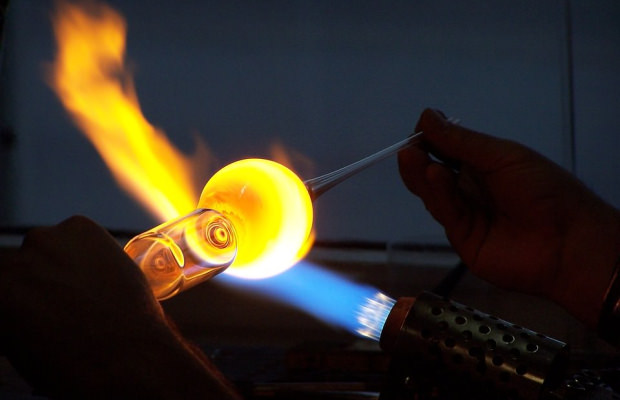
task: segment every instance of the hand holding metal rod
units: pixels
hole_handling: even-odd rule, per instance
[[[312,179],[307,179],[304,183],[310,194],[311,199],[314,200],[327,191],[350,177],[367,168],[407,147],[414,145],[420,142],[423,132],[418,132],[396,143],[373,154],[355,162],[339,169]],[[449,117],[448,121],[452,123],[458,123],[458,119]]]

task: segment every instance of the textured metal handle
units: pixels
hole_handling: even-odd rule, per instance
[[[425,291],[415,299],[407,298],[399,299],[387,319],[381,338],[381,345],[384,350],[397,355],[409,354],[417,357],[421,356],[440,361],[446,370],[460,374],[467,373],[473,380],[493,384],[500,390],[517,394],[519,398],[538,399],[544,387],[563,374],[563,363],[567,355],[567,345],[562,342],[450,300]]]

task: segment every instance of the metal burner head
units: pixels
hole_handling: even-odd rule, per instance
[[[541,334],[428,292],[424,292],[416,298],[402,298],[398,300],[387,319],[380,339],[381,347],[386,351],[400,357],[407,356],[423,357],[446,371],[462,376],[466,373],[472,380],[494,385],[498,389],[525,399],[538,399],[543,391],[556,383],[563,374],[567,352],[567,344]]]

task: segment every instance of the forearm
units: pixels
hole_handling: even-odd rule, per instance
[[[604,299],[620,255],[620,212],[596,198],[590,198],[585,200],[567,235],[562,255],[561,266],[556,283],[551,293],[551,297],[565,308],[572,314],[591,328],[596,328],[600,315]]]
[[[133,335],[124,343],[119,343],[106,349],[100,349],[101,353],[90,360],[85,360],[91,365],[74,364],[89,372],[76,372],[79,379],[73,387],[63,387],[61,393],[56,393],[60,398],[70,394],[78,396],[108,398],[127,398],[132,397],[158,399],[183,398],[241,399],[232,386],[204,355],[198,351],[168,327],[156,327],[146,336],[140,338]]]
[[[177,337],[174,343],[168,344],[167,348],[162,352],[161,357],[153,357],[149,363],[149,373],[142,376],[144,385],[150,387],[148,398],[159,398],[163,399],[178,398],[201,398],[229,400],[241,398],[227,380],[207,358],[183,340]],[[137,394],[144,393],[141,389]]]
[[[1,251],[2,263],[0,270],[0,314],[3,324],[0,337],[6,355],[18,372],[42,395],[53,398],[187,398],[232,399],[239,398],[218,371],[180,336],[166,319],[143,274],[112,237],[101,227],[84,217],[72,217],[55,226],[32,229],[26,236],[20,249]]]

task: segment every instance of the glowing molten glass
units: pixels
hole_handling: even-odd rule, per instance
[[[359,334],[371,337],[382,323],[384,302],[375,289],[356,284],[323,270],[302,265],[288,269],[305,255],[312,243],[312,204],[306,188],[296,175],[280,164],[264,160],[244,160],[227,166],[213,176],[204,189],[196,210],[197,189],[203,184],[209,161],[205,146],[199,142],[195,157],[190,159],[177,150],[160,130],[152,126],[141,112],[131,77],[124,64],[126,24],[122,16],[106,5],[93,1],[82,4],[58,1],[53,23],[58,49],[56,58],[50,67],[48,81],[76,123],[96,148],[122,187],[161,221],[168,221],[132,239],[126,246],[126,251],[142,269],[158,298],[165,299],[224,270],[230,275],[221,278],[287,301],[330,323],[345,327]],[[237,279],[237,277],[253,278],[268,277],[272,279]]]
[[[58,46],[57,56],[49,71],[49,82],[76,123],[97,149],[121,186],[161,221],[168,222],[140,235],[141,241],[133,241],[127,250],[148,275],[158,268],[162,272],[162,261],[169,259],[172,267],[179,264],[176,255],[185,253],[194,255],[199,244],[186,242],[190,237],[180,227],[188,226],[184,219],[195,210],[198,197],[197,182],[204,183],[204,173],[210,160],[204,145],[200,142],[194,158],[186,157],[173,146],[162,131],[152,126],[141,112],[131,77],[124,64],[126,24],[121,15],[103,3],[91,2],[86,6],[58,1],[53,23]],[[253,160],[234,164],[217,173],[207,184],[198,208],[207,208],[222,212],[232,223],[237,231],[238,255],[229,271],[235,275],[253,278],[271,276],[290,267],[307,252],[311,244],[312,207],[302,182],[290,171],[281,165],[263,160]],[[161,276],[154,274],[153,282],[164,298],[171,289],[159,281]],[[171,286],[180,279],[189,281],[187,271],[173,271]],[[172,230],[160,238],[162,227]],[[159,251],[165,242],[172,244],[163,252]]]
[[[235,228],[238,243],[237,256],[226,272],[236,276],[253,279],[269,277],[280,273],[294,265],[304,255],[311,243],[311,231],[313,219],[313,207],[308,191],[302,181],[290,170],[282,165],[272,161],[261,159],[247,159],[230,164],[219,171],[207,182],[197,207],[214,209],[230,220]]]
[[[260,159],[248,159],[236,162],[223,168],[210,179],[204,189],[197,210],[182,217],[169,221],[135,237],[126,244],[125,250],[143,271],[156,297],[161,300],[171,297],[179,292],[211,278],[229,267],[228,272],[235,276],[254,279],[270,277],[279,274],[293,265],[304,255],[312,241],[310,237],[313,217],[312,205],[309,194],[303,182],[290,170],[276,162]]]

